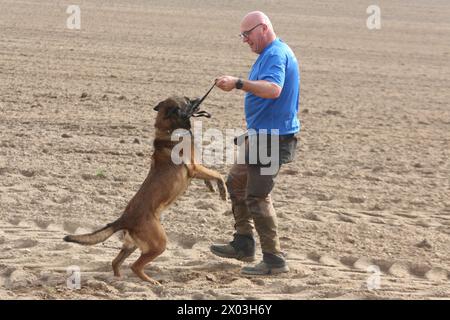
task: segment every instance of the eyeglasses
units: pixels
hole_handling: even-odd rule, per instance
[[[243,39],[246,38],[248,38],[251,32],[256,28],[261,25],[263,25],[263,23],[260,23],[258,24],[249,30],[243,32],[238,35]]]

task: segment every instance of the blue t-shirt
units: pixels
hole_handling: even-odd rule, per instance
[[[253,129],[257,131],[265,128],[269,134],[271,129],[278,129],[280,135],[296,133],[300,130],[300,123],[297,115],[299,102],[300,80],[300,75],[298,66],[298,62],[293,52],[288,45],[284,43],[281,39],[277,38],[262,51],[252,67],[249,74],[249,80],[265,80],[279,85],[282,89],[280,96],[275,99],[269,99],[261,98],[249,92],[246,93],[245,100],[245,112],[247,125],[247,129]]]

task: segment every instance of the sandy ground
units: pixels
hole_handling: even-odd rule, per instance
[[[7,299],[331,299],[403,298],[410,299],[450,299],[450,105],[450,42],[449,1],[282,1],[207,1],[114,1],[30,1],[0,0],[0,298]],[[115,219],[139,187],[149,170],[155,112],[151,108],[169,95],[202,96],[216,75],[227,74],[245,76],[256,57],[237,37],[241,16],[257,8],[269,14],[279,35],[294,49],[301,63],[302,95],[300,118],[303,125],[296,161],[282,168],[273,196],[279,219],[280,236],[292,273],[271,277],[245,278],[238,273],[243,264],[215,257],[208,250],[210,243],[228,241],[233,233],[230,205],[207,191],[202,182],[193,182],[187,192],[162,216],[170,241],[167,251],[146,269],[163,285],[157,288],[137,280],[128,267],[138,253],[125,262],[123,279],[113,278],[110,265],[121,244],[116,236],[99,245],[87,248],[62,242],[66,233],[90,231]],[[212,119],[203,121],[204,128],[243,128],[243,93],[227,94],[215,89],[202,107],[214,114]],[[371,31],[366,28],[366,7],[378,3],[382,10],[382,30]],[[81,31],[66,29],[66,7],[74,2],[81,6]],[[79,266],[81,273],[81,290],[67,288],[68,266]],[[370,265],[380,268],[379,287],[369,291],[366,282],[377,278]],[[213,167],[225,175],[231,166],[220,164]]]

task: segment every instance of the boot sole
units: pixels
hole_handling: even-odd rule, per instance
[[[286,267],[274,268],[272,268],[268,270],[259,270],[255,269],[249,270],[244,268],[241,270],[241,274],[249,276],[254,276],[271,275],[275,275],[283,273],[287,273],[291,271],[290,270],[288,266],[284,266]]]
[[[210,248],[210,251],[217,256],[224,258],[233,259],[234,259],[245,262],[253,262],[256,260],[256,256],[245,256],[241,257],[237,256],[231,256],[221,252],[217,251],[213,250],[215,249]]]

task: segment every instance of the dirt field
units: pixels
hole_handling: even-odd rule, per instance
[[[60,1],[40,0],[30,1],[0,0],[0,299],[294,299],[374,299],[379,298],[450,299],[450,42],[450,5],[447,0],[381,1],[284,1],[282,6],[275,1],[130,1]],[[238,38],[240,19],[255,8],[268,13],[278,35],[290,45],[301,63],[300,141],[296,161],[282,168],[273,196],[279,220],[281,239],[292,273],[271,277],[247,278],[238,274],[243,263],[217,258],[208,251],[210,243],[229,241],[233,232],[232,206],[207,191],[202,182],[193,182],[188,190],[162,217],[170,241],[167,251],[148,267],[147,272],[163,284],[156,288],[138,280],[127,266],[138,256],[137,252],[125,262],[123,279],[113,278],[110,264],[121,244],[116,236],[94,247],[83,247],[62,242],[64,234],[95,229],[115,219],[139,187],[149,170],[155,113],[152,107],[170,95],[202,96],[217,75],[227,74],[245,77],[256,57]],[[203,128],[244,128],[243,93],[214,90],[202,106],[214,116],[203,121]],[[81,30],[66,29],[67,6],[75,2],[81,7]],[[368,30],[366,8],[373,3],[381,5],[381,30]],[[66,286],[68,266],[78,266],[81,271],[81,290],[72,290]],[[380,268],[380,286],[370,290],[366,284],[377,277],[371,264]],[[231,166],[223,164],[214,167],[225,175]]]

